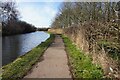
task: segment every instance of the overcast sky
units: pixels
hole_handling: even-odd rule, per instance
[[[59,9],[60,3],[61,2],[17,2],[17,7],[20,13],[21,18],[20,19],[34,25],[34,26],[39,27],[49,27],[54,19]]]

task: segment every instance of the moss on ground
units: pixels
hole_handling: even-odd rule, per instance
[[[73,76],[73,78],[84,78],[85,80],[85,78],[93,80],[91,79],[99,79],[103,77],[103,72],[100,66],[92,63],[92,61],[90,57],[84,54],[84,52],[83,52],[77,48],[69,38],[65,36],[62,36],[66,47],[66,51],[67,51],[70,64],[72,71],[71,69]]]
[[[2,77],[2,80],[16,80],[20,79],[21,80],[27,73],[32,67],[39,59],[47,48],[52,42],[54,39],[54,35],[52,34],[50,34],[50,38],[49,38],[44,42],[43,42],[39,45],[27,53],[23,56],[18,57],[16,60],[11,63],[7,65],[2,67],[1,69],[2,71],[2,75],[1,73],[0,77]]]

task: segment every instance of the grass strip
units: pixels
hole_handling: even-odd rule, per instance
[[[68,53],[69,62],[72,70],[71,69],[73,76],[73,78],[77,78],[88,79],[92,80],[95,79],[96,80],[97,79],[101,79],[103,76],[103,72],[100,66],[101,65],[97,65],[92,63],[92,59],[88,56],[83,53],[85,52],[83,52],[74,45],[76,44],[72,44],[74,43],[67,37],[63,35],[62,36],[62,37],[64,41],[67,53]]]
[[[11,63],[7,65],[2,67],[1,69],[2,71],[2,75],[1,73],[0,77],[2,77],[2,80],[19,80],[20,79],[21,80],[27,73],[32,67],[39,59],[47,48],[53,41],[54,39],[54,35],[52,34],[50,34],[50,37],[44,42],[43,42],[33,49],[24,55],[19,57],[14,61]]]

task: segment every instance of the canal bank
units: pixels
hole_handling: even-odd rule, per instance
[[[72,78],[68,64],[67,54],[66,53],[64,44],[63,39],[59,36],[61,35],[55,35],[55,39],[54,41],[47,49],[44,53],[44,54],[41,58],[41,59],[32,69],[24,78],[25,79],[38,78],[40,80],[42,78],[53,78],[51,79],[56,78],[54,79],[63,78],[61,79],[65,78],[69,78],[67,79],[72,80],[71,78]]]
[[[14,61],[11,63],[7,65],[2,67],[1,70],[2,70],[2,74],[0,76],[1,78],[2,76],[3,80],[19,79],[23,78],[23,76],[27,74],[27,73],[32,67],[39,59],[47,48],[53,41],[54,39],[54,35],[52,34],[50,34],[50,36],[46,41],[41,43],[41,44],[34,48],[30,51],[24,55],[19,57]]]
[[[12,62],[17,58],[20,56],[25,54],[37,46],[42,42],[43,42],[49,38],[51,36],[46,32],[41,31],[38,31],[34,32],[25,34],[21,34],[17,35],[9,36],[2,37],[2,66],[3,66]]]
[[[86,55],[84,55],[84,52],[83,52],[77,48],[74,44],[68,37],[64,36],[62,36],[62,39],[60,36],[56,35],[55,40],[54,39],[54,35],[51,35],[49,39],[29,52],[23,56],[22,56],[17,59],[12,63],[3,67],[2,70],[3,70],[3,74],[0,76],[4,79],[2,80],[13,80],[20,79],[20,80],[24,77],[25,79],[34,78],[70,78],[81,78],[100,79],[104,76],[103,75],[102,71],[101,66],[93,64],[91,61],[92,61],[90,57]],[[52,41],[54,40],[54,42]],[[44,52],[44,56],[43,54]]]

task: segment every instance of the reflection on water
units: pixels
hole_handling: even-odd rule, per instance
[[[16,59],[17,57],[24,54],[29,51],[33,48],[35,47],[42,42],[43,42],[48,38],[49,38],[50,35],[44,32],[35,32],[31,33],[23,34],[13,36],[3,37],[2,40],[2,65],[4,65],[9,63]]]

